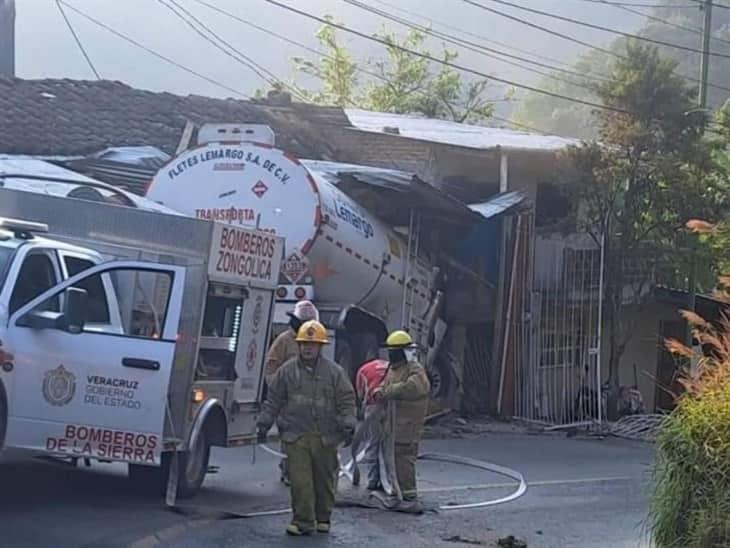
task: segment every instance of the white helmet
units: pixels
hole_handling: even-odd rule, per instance
[[[303,300],[296,303],[294,310],[289,314],[303,322],[313,320],[319,321],[319,314],[318,310],[312,302],[308,300]]]

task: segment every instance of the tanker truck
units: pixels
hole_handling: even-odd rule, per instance
[[[182,214],[271,232],[285,238],[285,253],[276,294],[275,323],[280,330],[286,328],[287,314],[297,300],[310,299],[316,304],[335,344],[329,346],[329,352],[353,377],[362,362],[377,356],[379,344],[383,342],[388,331],[404,327],[412,334],[438,390],[438,372],[432,367],[447,326],[440,316],[443,300],[438,269],[418,252],[417,232],[411,227],[410,233],[401,234],[341,191],[313,161],[302,161],[274,146],[274,135],[269,127],[256,125],[208,124],[199,128],[197,144],[177,155],[153,177],[146,194],[148,198]]]

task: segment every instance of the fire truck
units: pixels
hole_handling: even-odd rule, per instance
[[[105,187],[103,192],[118,199],[94,201],[0,188],[0,451],[14,450],[61,459],[127,463],[131,477],[173,489],[177,496],[190,496],[200,488],[207,471],[211,446],[232,447],[255,441],[255,422],[260,403],[264,357],[270,335],[274,301],[284,249],[283,238],[267,232],[144,209],[126,201],[114,187]]]

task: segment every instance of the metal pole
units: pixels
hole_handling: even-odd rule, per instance
[[[700,72],[700,80],[697,100],[700,111],[704,111],[706,107],[710,56],[710,46],[712,15],[713,0],[705,0],[700,9],[704,9],[703,42]],[[688,284],[688,309],[694,312],[696,307],[696,285],[697,257],[697,246],[696,237],[692,237],[692,245],[690,270]],[[687,322],[685,338],[687,346],[692,346],[693,339],[691,326]]]
[[[608,229],[608,223],[605,223],[601,241],[599,275],[599,290],[597,330],[597,340],[596,344],[597,348],[596,363],[596,379],[597,403],[598,411],[597,415],[599,424],[603,422],[602,405],[602,355],[602,331],[604,291],[604,287],[605,279],[604,275],[605,265],[605,251],[606,233]]]
[[[709,68],[710,46],[713,0],[705,0],[702,9],[704,9],[703,42],[701,64],[700,70],[701,70],[698,98],[698,105],[700,109],[704,109],[707,101],[707,95]]]

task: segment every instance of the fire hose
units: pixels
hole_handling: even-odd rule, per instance
[[[477,459],[440,453],[429,452],[418,455],[418,460],[425,461],[434,461],[465,466],[494,473],[514,480],[518,482],[517,488],[509,495],[495,499],[491,499],[472,503],[440,505],[436,508],[440,511],[475,509],[484,508],[514,501],[524,495],[527,490],[527,484],[522,474],[509,468]],[[278,509],[244,513],[227,510],[210,508],[215,516],[211,516],[209,511],[207,517],[224,520],[231,519],[244,519],[289,514],[292,510],[288,507]],[[198,508],[194,506],[179,505],[174,502],[168,501],[168,509],[184,515],[193,515]],[[272,455],[283,459],[285,455],[269,447],[265,444],[260,444],[262,449]],[[342,474],[347,465],[341,466],[340,470]]]
[[[511,494],[497,499],[493,499],[472,503],[453,505],[440,505],[437,510],[457,510],[483,508],[502,504],[516,500],[525,494],[527,490],[527,484],[522,474],[510,468],[480,460],[466,457],[432,452],[419,454],[418,460],[425,461],[433,461],[461,465],[486,471],[510,478],[518,482],[518,486]],[[265,444],[261,444],[261,448],[272,455],[284,459],[285,455],[269,447]],[[347,465],[343,465],[340,469],[344,471]],[[282,513],[282,511],[277,510],[276,513]]]
[[[486,471],[512,479],[518,483],[516,489],[507,496],[470,503],[441,505],[435,508],[439,511],[459,510],[485,508],[513,501],[524,495],[527,490],[527,484],[522,474],[507,467],[476,459],[454,455],[431,452],[418,454],[418,461],[433,461],[464,466]],[[355,474],[359,474],[356,464],[364,459],[365,451],[354,450],[370,437],[370,443],[378,443],[382,455],[385,448],[390,446],[390,451],[385,453],[392,456],[393,431],[395,416],[395,406],[389,405],[368,416],[358,429],[355,437],[358,441],[353,441],[353,451],[351,460],[345,464],[340,461],[339,475],[346,475],[355,486],[360,481],[355,479]],[[247,513],[239,513],[226,510],[212,509],[219,519],[234,519],[249,518],[287,514],[292,510],[287,508]],[[168,485],[167,508],[180,513],[188,515],[196,510],[196,506],[178,505],[175,500],[176,482],[170,481]],[[389,491],[384,480],[383,485],[387,495],[395,495],[397,499],[402,500],[396,477],[395,488]],[[260,444],[263,450],[276,457],[285,458],[284,454],[269,447],[265,444]],[[252,464],[255,460],[257,444],[252,447]],[[390,433],[390,436],[382,437],[382,432]],[[386,505],[387,510],[395,508]],[[384,442],[387,437],[390,443]],[[171,478],[178,474],[170,474]]]

